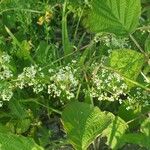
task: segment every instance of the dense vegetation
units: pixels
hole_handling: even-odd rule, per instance
[[[44,0],[1,0],[0,3],[0,121],[0,150],[7,150],[91,150],[150,150],[150,0]]]

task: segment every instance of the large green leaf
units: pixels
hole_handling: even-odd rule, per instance
[[[18,136],[13,134],[7,133],[0,133],[0,149],[3,150],[43,150],[43,148],[42,148],[35,143],[32,139],[23,137],[24,136]]]
[[[140,53],[133,50],[127,49],[119,49],[121,50],[117,49],[119,50],[114,50],[111,55],[110,58],[110,65],[113,69],[117,71],[122,75],[125,77],[126,77],[132,80],[136,80],[139,74],[144,63],[144,58],[143,54]]]
[[[122,137],[125,133],[125,132],[128,127],[128,126],[124,120],[123,120],[119,117],[115,116],[111,113],[107,114],[113,119],[112,123],[104,130],[102,135],[107,137],[107,145],[108,145],[113,149],[115,149],[116,148],[118,143],[119,143]]]
[[[104,129],[106,129],[109,124],[110,124],[111,118],[105,114],[106,113],[100,111],[98,107],[94,107],[88,104],[79,102],[73,102],[66,107],[62,115],[62,118],[65,130],[66,130],[70,142],[76,150],[86,150],[90,144],[94,141],[95,138],[101,134]]]
[[[98,32],[108,32],[113,33],[119,35],[125,35],[135,31],[136,27],[137,27],[139,18],[141,11],[141,5],[140,0],[92,0],[90,3],[91,9],[87,10],[89,11],[84,13],[87,14],[89,14],[84,18],[85,26],[87,27],[92,31],[97,33]]]
[[[150,138],[144,135],[145,134],[137,133],[132,133],[130,134],[125,134],[122,138],[120,142],[120,146],[121,148],[124,144],[129,143],[140,145],[140,146],[145,147],[149,150],[150,148]]]

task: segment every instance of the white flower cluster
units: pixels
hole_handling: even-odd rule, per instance
[[[12,84],[4,80],[3,82],[5,83],[9,83],[9,85],[7,84],[0,84],[0,99],[2,99],[2,101],[0,101],[0,105],[2,106],[2,102],[5,101],[7,101],[11,99],[13,95],[13,89],[20,88],[18,89],[23,89],[29,87],[30,87],[34,90],[32,91],[37,94],[45,89],[48,89],[48,94],[53,97],[59,97],[63,103],[64,100],[69,100],[75,97],[75,92],[77,89],[78,84],[78,80],[75,76],[77,69],[72,68],[72,64],[75,64],[77,62],[73,61],[72,63],[64,67],[52,69],[49,69],[49,73],[46,73],[42,72],[42,69],[36,65],[31,65],[30,67],[26,67],[24,68],[22,73],[18,75],[18,77],[14,80],[12,80]],[[4,57],[5,63],[6,62],[9,62],[9,59],[6,59],[8,57]],[[3,62],[4,62],[4,61],[0,61]]]
[[[1,82],[0,85],[0,100],[1,98],[0,104],[0,108],[2,106],[3,102],[4,101],[8,101],[12,98],[13,94],[13,86],[7,82]]]
[[[11,84],[6,81],[10,79],[13,77],[13,73],[10,69],[10,63],[9,65],[11,57],[7,54],[8,53],[3,52],[1,53],[0,54],[0,107],[2,106],[3,102],[4,101],[8,101],[12,98],[13,94],[13,88]]]
[[[127,110],[133,109],[134,110],[138,103],[139,104],[143,106],[143,107],[148,106],[150,105],[150,96],[149,92],[146,91],[139,87],[136,88],[128,95],[127,100],[129,101],[126,101],[126,102],[127,107],[128,105]]]
[[[18,88],[23,89],[25,87],[32,87],[34,92],[37,93],[41,92],[44,89],[45,85],[45,84],[41,82],[44,77],[46,77],[43,75],[45,74],[41,72],[41,68],[36,65],[31,65],[33,66],[27,67],[24,68],[22,73],[18,75],[17,81],[16,83],[16,87],[20,87]]]
[[[93,71],[92,76],[92,81],[91,96],[94,97],[98,98],[98,100],[105,100],[112,101],[119,100],[120,103],[122,103],[122,100],[120,99],[120,95],[126,95],[127,88],[128,88],[126,84],[124,82],[122,77],[118,74],[104,68],[99,68],[99,69],[95,74],[95,71]],[[95,69],[97,64],[94,65],[94,67]]]
[[[51,68],[47,71],[43,70],[37,65],[33,65],[24,68],[21,74],[19,74],[17,78],[12,80],[13,74],[9,66],[10,60],[10,56],[3,52],[0,58],[0,105],[1,107],[4,101],[8,101],[12,98],[13,94],[13,90],[17,88],[22,89],[29,87],[33,89],[33,92],[37,94],[45,90],[52,98],[57,98],[63,103],[70,100],[74,98],[78,89],[80,79],[82,74],[80,69],[76,68],[76,61],[72,61],[72,63],[67,65],[63,67],[56,67],[53,69]],[[141,89],[137,88],[135,93],[131,94],[129,93],[128,88],[122,77],[118,74],[105,68],[97,63],[95,63],[90,67],[91,77],[89,81],[91,88],[90,94],[92,98],[96,98],[100,101],[105,100],[110,101],[114,101],[118,100],[121,105],[122,101],[122,96],[126,97],[129,104],[127,109],[130,109],[130,106],[134,106],[134,102],[142,102],[144,106],[149,105],[150,101],[150,95]],[[100,64],[105,64],[106,61],[106,57],[103,57]]]
[[[3,80],[8,79],[12,77],[13,77],[13,75],[12,71],[11,71],[9,66],[10,60],[10,56],[6,53],[3,52],[1,56],[0,57],[0,79]]]
[[[26,87],[32,87],[34,92],[37,94],[47,88],[48,90],[48,94],[53,97],[58,97],[65,100],[69,100],[75,97],[74,92],[75,92],[78,85],[78,81],[76,77],[75,76],[77,70],[71,67],[73,65],[71,64],[61,68],[49,69],[49,73],[46,74],[46,75],[43,73],[41,68],[36,65],[24,68],[22,73],[18,75],[18,77],[16,81],[15,87],[20,87],[18,88],[22,89]],[[74,64],[75,62],[73,61],[72,63]],[[48,76],[49,78],[46,77]]]
[[[114,36],[116,35],[110,34],[106,34],[100,33],[96,35],[94,39],[94,40],[96,43],[99,42],[104,43],[104,45],[106,45],[108,47],[113,48],[111,47],[116,48],[124,48],[128,46],[129,48],[128,39],[126,38],[121,38]]]
[[[56,97],[61,97],[61,99],[64,99],[69,100],[75,97],[75,96],[74,92],[76,91],[78,84],[78,80],[75,76],[75,75],[77,71],[77,70],[71,67],[71,65],[67,65],[69,66],[66,66],[62,68],[58,69],[58,71],[57,72],[51,69],[48,71],[52,73],[53,71],[53,75],[50,78],[50,83],[52,83],[48,85],[48,92],[51,96]]]

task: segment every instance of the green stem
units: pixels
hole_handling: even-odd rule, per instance
[[[28,102],[32,102],[37,104],[51,111],[61,115],[62,113],[62,112],[49,106],[47,106],[37,101],[37,99],[28,99],[20,102],[26,102],[24,103]]]
[[[89,93],[88,92],[90,100],[90,105],[91,103],[94,107],[93,99],[90,95],[90,91],[91,91],[89,84],[89,82],[85,71],[84,73],[84,77],[87,84],[87,88]],[[89,99],[88,101],[86,101],[88,104]]]
[[[150,26],[145,26],[137,28],[137,30],[150,30]]]
[[[149,59],[149,57],[144,51],[136,40],[133,35],[130,34],[130,37],[131,39],[139,50],[140,50],[141,54],[142,52],[143,54],[146,58],[148,61]]]
[[[84,8],[83,8],[78,20],[75,31],[74,36],[74,43],[76,40],[76,38],[78,30],[81,20],[83,13]]]
[[[77,51],[78,50],[74,51],[70,53],[69,54],[64,56],[60,58],[55,61],[54,60],[51,64],[45,65],[47,66],[42,67],[42,70],[48,67],[53,65],[58,62],[59,62],[64,59],[76,53]]]
[[[82,85],[80,83],[79,85],[76,96],[76,100],[78,100],[80,91]]]
[[[72,52],[71,49],[71,45],[69,39],[67,28],[67,17],[68,13],[66,11],[67,4],[67,0],[65,0],[64,4],[63,5],[62,20],[62,43],[63,47],[64,55],[67,55],[71,53]]]
[[[136,120],[140,119],[141,118],[146,116],[144,115],[146,115],[150,112],[146,112],[148,113],[142,114],[139,116],[125,123],[129,124],[135,121]]]
[[[44,14],[44,12],[43,11],[39,11],[30,9],[26,9],[14,8],[9,8],[11,9],[6,9],[0,12],[0,14],[2,14],[8,11],[23,11],[27,12],[40,14]]]

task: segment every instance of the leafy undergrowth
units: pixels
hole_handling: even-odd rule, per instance
[[[1,0],[0,3],[0,121],[0,149],[3,150],[100,150],[150,150],[150,8],[150,4],[149,0],[78,0],[27,0]]]

